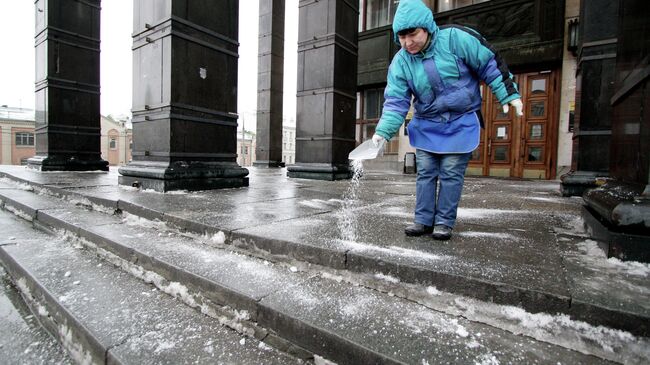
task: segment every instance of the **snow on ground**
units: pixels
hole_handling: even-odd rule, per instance
[[[530,214],[530,211],[522,210],[516,210],[494,209],[470,208],[465,208],[459,207],[457,214],[457,219],[481,219],[493,217],[503,215],[521,215]]]
[[[477,238],[491,238],[503,240],[514,241],[519,241],[520,238],[508,233],[483,232],[471,231],[462,231],[457,233],[458,235],[466,237]]]
[[[593,269],[597,269],[608,270],[606,272],[616,271],[623,274],[641,277],[650,277],[650,263],[645,263],[633,261],[623,261],[617,258],[612,257],[608,258],[603,248],[600,247],[597,241],[589,239],[579,242],[575,246],[577,252],[570,254],[572,257],[577,258],[586,263]]]
[[[406,257],[411,259],[429,261],[437,261],[451,258],[450,256],[433,254],[414,249],[412,249],[396,246],[382,247],[367,243],[336,239],[336,241],[343,244],[349,249],[362,251],[371,253],[373,252],[386,254],[393,257]]]
[[[461,315],[471,321],[481,322],[519,334],[595,356],[614,361],[626,363],[647,363],[650,359],[650,338],[633,336],[628,332],[601,326],[595,326],[581,321],[573,320],[567,315],[563,314],[531,313],[521,308],[485,302],[470,298],[442,293],[453,299],[455,308],[447,308],[446,311],[460,310],[454,314]]]
[[[162,231],[167,231],[167,226],[165,222],[149,220],[123,211],[122,216],[123,218],[122,222],[130,226],[136,226],[145,228],[150,229],[154,229]]]

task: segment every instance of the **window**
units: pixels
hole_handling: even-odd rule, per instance
[[[537,118],[538,117],[544,118],[546,115],[546,108],[544,99],[539,101],[530,101],[529,104],[529,116]]]
[[[530,125],[530,129],[528,139],[533,140],[543,140],[544,138],[544,126],[545,125],[536,123]]]
[[[509,147],[507,146],[496,146],[498,147],[494,147],[493,156],[493,161],[491,162],[505,162],[505,163],[509,162]]]
[[[112,150],[116,149],[117,147],[116,138],[112,138],[114,137],[110,138],[109,144],[109,148]]]
[[[528,147],[527,162],[542,162],[543,160],[543,147],[540,147],[536,146],[534,147]]]
[[[368,30],[392,24],[396,10],[399,4],[400,0],[365,0],[365,7],[362,15],[360,18],[359,31]],[[436,0],[422,0],[429,8],[433,9],[434,1]]]
[[[19,132],[15,134],[15,142],[16,146],[34,146],[34,134],[29,132]]]
[[[367,0],[365,5],[365,29],[367,30],[391,24],[397,7],[399,3],[399,0]]]
[[[530,93],[533,95],[545,95],[546,93],[546,79],[544,78],[542,79],[534,79],[530,82],[531,88]]]
[[[370,119],[379,119],[384,102],[383,89],[367,89],[369,90],[364,90],[363,94],[364,98],[363,119],[369,120]]]
[[[437,11],[442,12],[452,10],[459,8],[468,6],[488,1],[490,0],[437,0]]]

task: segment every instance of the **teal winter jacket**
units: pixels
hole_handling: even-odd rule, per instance
[[[414,56],[402,48],[394,57],[389,68],[386,87],[384,92],[385,102],[376,133],[387,139],[395,135],[404,121],[413,100],[414,117],[409,124],[409,138],[414,147],[439,153],[471,152],[478,144],[481,98],[479,86],[480,80],[489,85],[496,98],[502,105],[520,97],[512,75],[505,64],[479,33],[467,27],[457,26],[437,27],[431,10],[419,0],[401,0],[392,26],[398,44],[397,32],[410,28],[424,28],[431,37],[430,45]]]

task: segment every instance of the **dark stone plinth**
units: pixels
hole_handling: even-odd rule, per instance
[[[28,167],[41,171],[108,171],[109,169],[107,161],[101,159],[85,160],[81,160],[73,156],[69,157],[39,156],[35,156],[28,159]]]
[[[612,181],[601,187],[587,191],[584,195],[586,206],[582,213],[588,230],[592,237],[604,243],[608,257],[614,257],[624,260],[650,262],[650,199],[643,195],[642,187]]]
[[[302,164],[300,165],[295,165],[287,167],[287,176],[291,178],[298,178],[333,181],[336,180],[348,179],[352,177],[352,173],[348,165],[344,165],[334,166],[326,164]]]
[[[248,186],[248,170],[240,167],[235,163],[229,164],[194,164],[190,165],[179,163],[159,167],[143,164],[132,163],[127,166],[120,168],[119,184],[164,192],[174,190],[189,190],[189,191],[239,187]]]
[[[560,189],[562,196],[568,197],[571,196],[582,196],[586,190],[597,187],[598,180],[603,178],[603,173],[588,171],[573,171],[561,177],[561,182]]]

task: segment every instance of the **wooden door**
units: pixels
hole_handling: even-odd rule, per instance
[[[555,91],[560,71],[538,72],[515,75],[524,105],[524,117],[516,117],[513,108],[506,114],[502,112],[502,108],[487,87],[482,86],[483,102],[482,110],[485,127],[481,133],[481,143],[474,152],[468,170],[468,174],[476,175],[546,179],[555,179],[556,170],[558,113],[556,97],[560,95]]]

